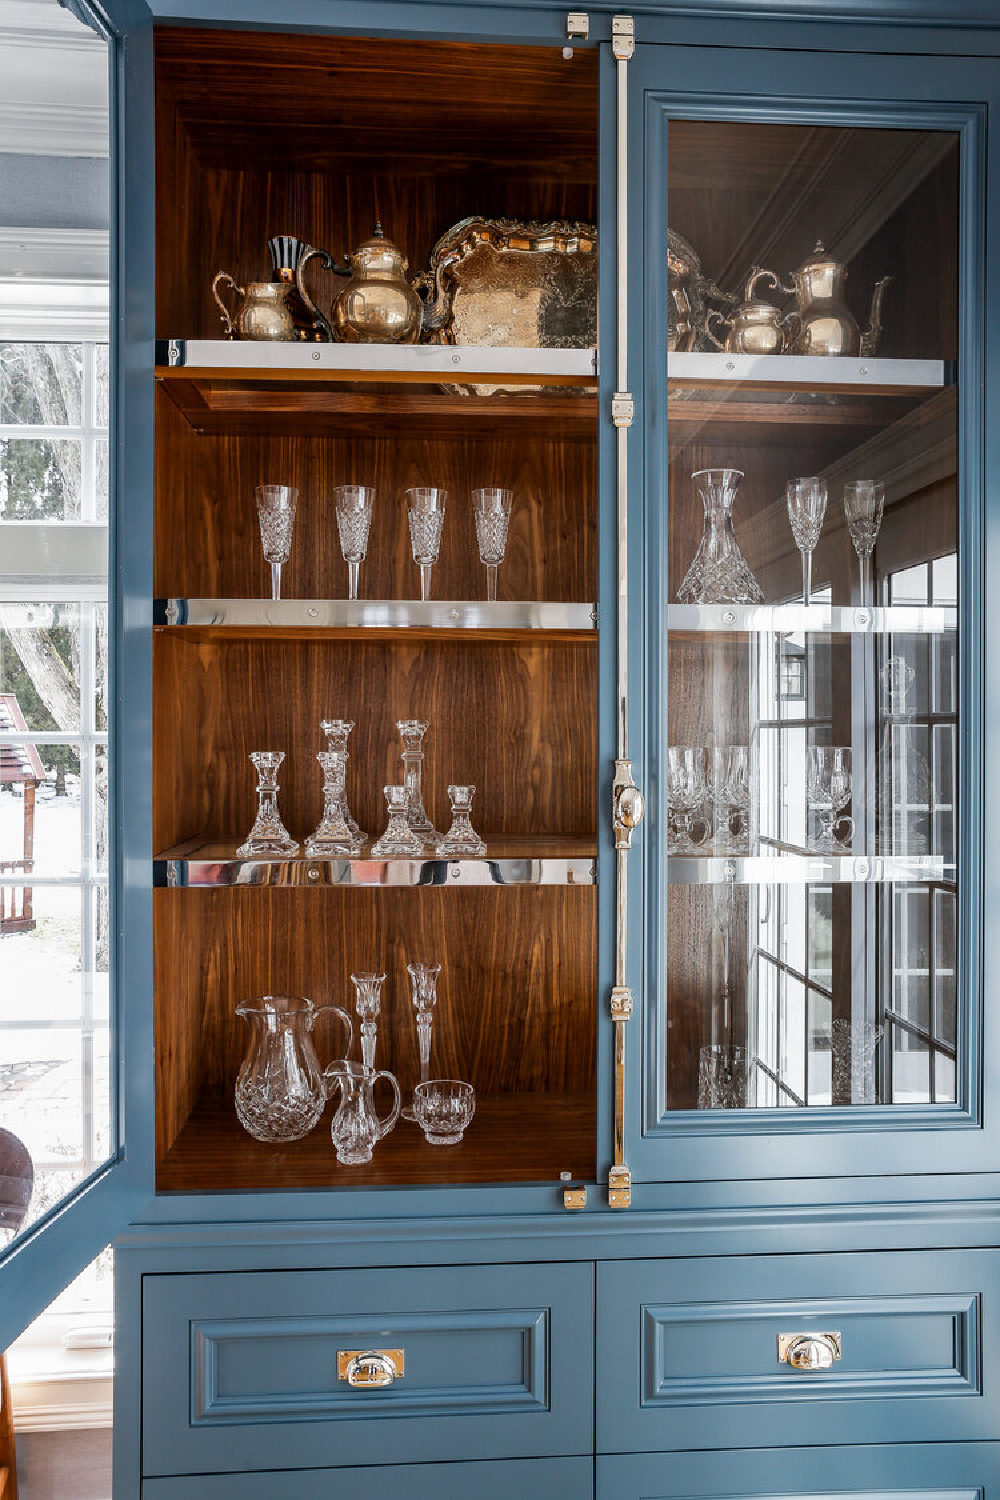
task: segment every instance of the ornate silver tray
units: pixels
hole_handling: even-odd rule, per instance
[[[431,254],[429,271],[413,282],[429,306],[425,322],[433,328],[432,341],[459,345],[546,348],[593,348],[597,342],[598,264],[596,227],[570,221],[538,222],[472,217],[458,223],[439,239]]]

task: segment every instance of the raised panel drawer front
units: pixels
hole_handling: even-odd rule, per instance
[[[571,1264],[147,1276],[143,1288],[143,1471],[146,1476],[469,1459],[574,1455],[592,1452],[593,1393],[594,1266]],[[385,1350],[397,1373],[387,1385],[352,1386],[345,1377],[353,1354]]]
[[[144,1480],[141,1491],[142,1500],[272,1500],[281,1495],[293,1500],[332,1500],[336,1496],[391,1496],[391,1500],[515,1500],[593,1500],[593,1461],[590,1456],[481,1463],[420,1464],[385,1467],[300,1471],[290,1475],[287,1471],[240,1474],[175,1476]]]
[[[602,1263],[598,1268],[597,1436],[599,1452],[871,1442],[988,1440],[1000,1437],[1000,1406],[984,1398],[984,1350],[992,1358],[1000,1343],[1000,1256],[995,1250],[778,1256]],[[779,1348],[802,1340],[821,1361],[840,1350],[827,1368],[800,1368],[779,1358]]]
[[[1000,1500],[1000,1444],[927,1444],[904,1446],[886,1445],[850,1448],[765,1449],[710,1453],[649,1454],[597,1458],[596,1500]]]

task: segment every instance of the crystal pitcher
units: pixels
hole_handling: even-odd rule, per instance
[[[317,1125],[326,1103],[326,1082],[310,1035],[317,1017],[325,1011],[334,1014],[347,1027],[346,1054],[353,1044],[353,1025],[349,1016],[340,1008],[332,1005],[316,1006],[306,997],[268,995],[242,1002],[235,1013],[250,1024],[250,1039],[235,1087],[235,1108],[241,1124],[254,1138],[266,1142],[298,1141]]]
[[[345,1060],[336,1062],[326,1070],[327,1089],[332,1095],[333,1087],[339,1087],[341,1097],[330,1128],[338,1162],[347,1165],[360,1165],[371,1160],[375,1144],[392,1130],[400,1114],[401,1096],[398,1082],[393,1074]],[[394,1102],[389,1114],[384,1118],[379,1117],[374,1104],[374,1088],[380,1077],[389,1081],[394,1094]]]

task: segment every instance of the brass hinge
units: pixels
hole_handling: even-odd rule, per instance
[[[617,61],[629,61],[633,56],[635,45],[635,26],[634,19],[627,15],[619,15],[612,18],[612,43],[613,55]]]
[[[627,428],[631,426],[635,415],[635,404],[630,392],[615,392],[612,398],[611,412],[613,421],[616,428],[623,427]]]
[[[566,35],[568,40],[589,40],[589,14],[584,12],[569,12],[566,19]]]
[[[613,784],[613,821],[617,849],[631,849],[632,834],[643,818],[645,810],[644,798],[633,779],[630,759],[617,759],[615,765],[615,776]]]
[[[616,986],[611,990],[610,1003],[610,1009],[612,1020],[626,1022],[630,1019],[633,1012],[633,999],[629,987]]]
[[[587,1197],[587,1190],[586,1185],[566,1186],[563,1191],[563,1207],[568,1210],[579,1210],[586,1207]]]
[[[609,1193],[608,1200],[610,1208],[629,1208],[631,1203],[631,1176],[630,1169],[626,1166],[615,1166],[609,1170]]]

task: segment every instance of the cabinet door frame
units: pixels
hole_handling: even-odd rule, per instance
[[[135,1217],[152,1193],[153,1127],[151,1048],[151,609],[152,537],[148,499],[152,487],[153,187],[152,16],[143,0],[111,0],[90,8],[109,48],[110,220],[110,324],[112,356],[109,561],[109,655],[111,718],[109,743],[111,962],[111,1086],[116,1138],[112,1155],[90,1178],[15,1241],[0,1259],[0,1348],[4,1348]]]
[[[643,657],[632,665],[632,744],[642,748],[636,779],[649,795],[650,813],[641,836],[644,881],[642,952],[633,954],[634,992],[643,1000],[628,1039],[629,1059],[628,1160],[637,1181],[883,1175],[996,1169],[1000,1162],[1000,1138],[989,1132],[988,1102],[1000,1086],[1000,1069],[984,1044],[985,979],[995,942],[987,923],[996,903],[986,882],[983,830],[993,822],[994,793],[986,780],[984,750],[992,738],[996,709],[983,657],[997,610],[989,588],[989,485],[1000,472],[1000,445],[985,425],[987,381],[1000,375],[1000,347],[987,347],[985,332],[1000,315],[1000,279],[986,276],[985,231],[996,215],[997,173],[987,180],[987,145],[996,160],[998,88],[994,65],[984,61],[641,45],[630,65],[628,141],[632,233],[629,258],[631,381],[640,385],[639,417],[630,455],[631,527],[647,544],[631,561],[629,589],[645,606]],[[667,744],[662,613],[667,600],[665,521],[659,497],[666,496],[666,269],[661,243],[667,223],[666,166],[670,118],[953,131],[960,135],[959,461],[961,478],[960,630],[959,877],[959,1102],[954,1105],[821,1108],[705,1114],[665,1109],[664,1029],[658,1024],[665,985],[660,914],[666,890],[665,854],[656,834],[665,796],[656,746]]]

